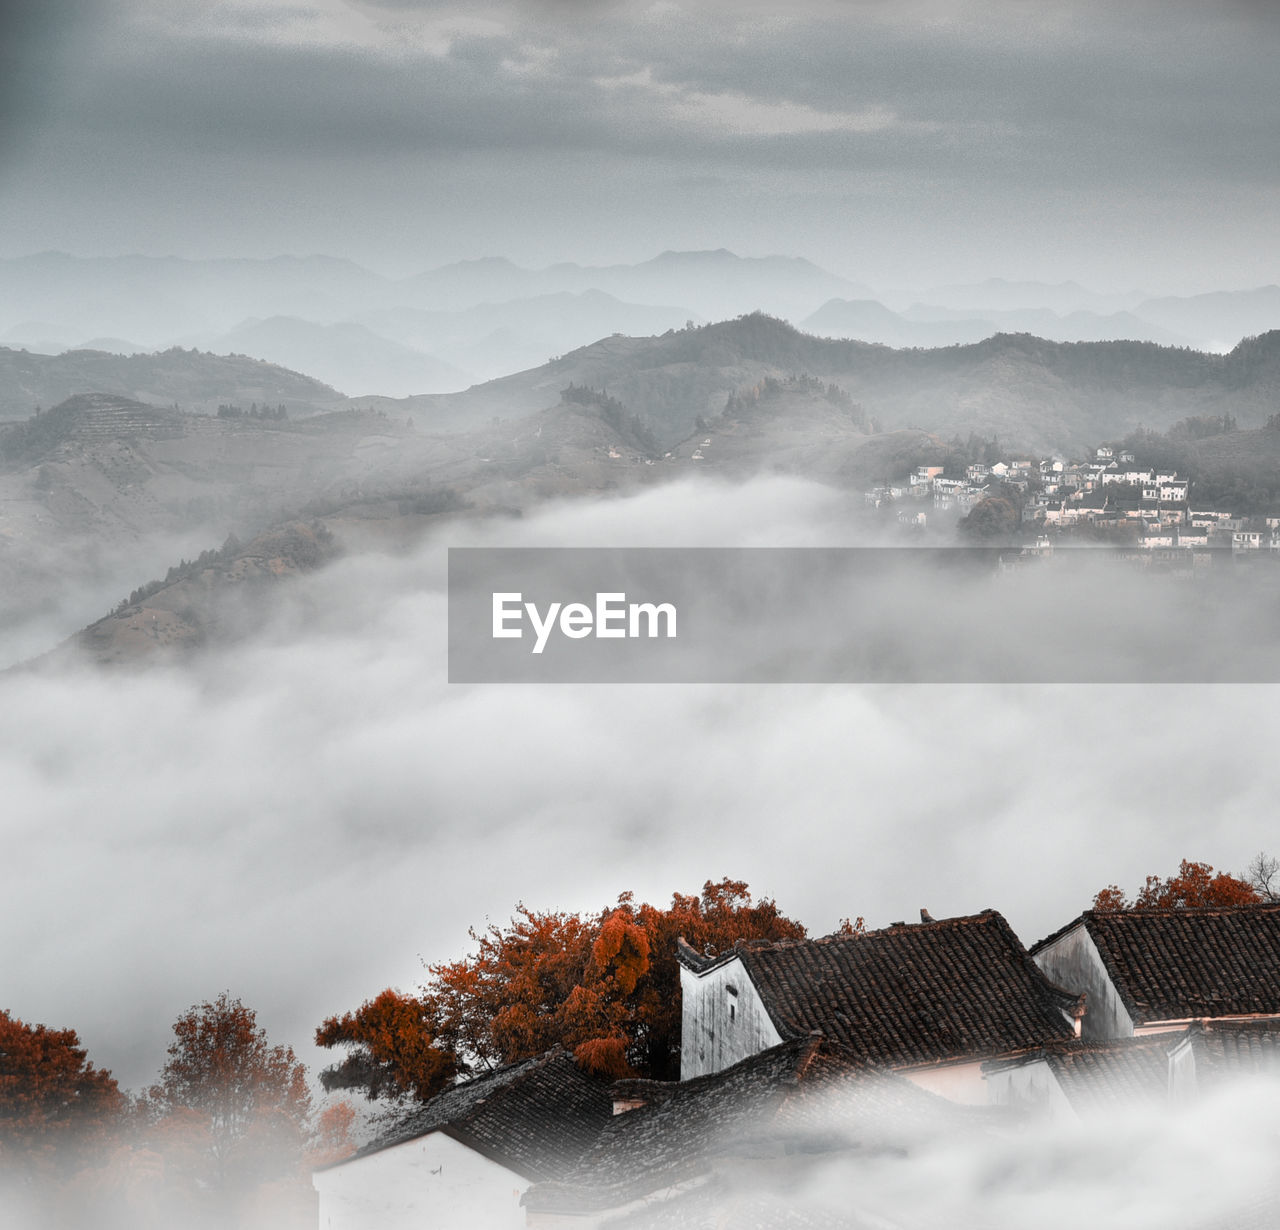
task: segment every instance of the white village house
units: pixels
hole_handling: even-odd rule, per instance
[[[795,1222],[796,1210],[786,1205],[789,1179],[797,1178],[813,1160],[842,1153],[862,1160],[899,1155],[923,1140],[943,1134],[981,1132],[993,1126],[991,1112],[952,1104],[861,1058],[842,1045],[814,1034],[755,1054],[722,1071],[676,1082],[629,1080],[614,1085],[617,1113],[582,1159],[562,1180],[537,1184],[525,1196],[529,1227],[539,1230],[652,1229],[653,1225],[750,1227]],[[762,1209],[758,1179],[770,1180]]]
[[[681,1080],[604,1082],[586,1075],[562,1049],[462,1083],[412,1111],[351,1158],[315,1172],[322,1230],[407,1230],[411,1227],[580,1230],[773,1226],[776,1213],[748,1201],[742,1179],[766,1167],[787,1184],[818,1156],[864,1163],[940,1133],[1009,1132],[1028,1113],[1100,1123],[1135,1103],[1157,1110],[1188,1102],[1224,1078],[1280,1072],[1280,903],[1206,910],[1088,911],[1027,951],[998,912],[914,924],[811,940],[739,943],[723,954],[699,953],[679,942],[683,1022]],[[1232,1230],[1272,1225],[1264,1208],[1260,1220],[1231,1222]],[[851,1208],[848,1227],[873,1225]]]
[[[1265,1018],[1280,1014],[1280,903],[1206,909],[1087,911],[1031,948],[1031,957],[1051,980],[1086,992],[1088,1007],[1082,1030],[1085,1039],[1108,1039],[1186,1028],[1195,1021]]]
[[[1155,1109],[1167,1104],[1169,1083],[1169,1035],[1092,1042],[1079,1039],[1048,1045],[983,1065],[991,1105],[1035,1111],[1052,1120],[1104,1120],[1123,1108],[1139,1106]]]
[[[1084,988],[1088,1004],[1081,1040],[1050,1045],[985,1066],[991,1104],[1040,1109],[1052,1118],[1102,1118],[1136,1102],[1156,1106],[1184,1103],[1227,1074],[1247,1075],[1280,1070],[1280,904],[1204,909],[1089,911],[1032,947],[1033,958],[1051,977]]]
[[[682,1079],[717,1071],[763,1049],[818,1031],[872,1061],[898,1072],[917,1084],[959,1102],[985,1105],[987,1098],[980,1065],[988,1059],[1049,1041],[1074,1037],[1083,1007],[1080,997],[1052,983],[1034,963],[1004,918],[992,909],[977,915],[911,924],[900,923],[879,931],[773,943],[746,942],[719,956],[698,955],[686,944],[679,948],[683,1020],[681,1066]]]
[[[518,1229],[527,1222],[520,1200],[532,1182],[559,1176],[587,1150],[612,1114],[613,1106],[606,1085],[585,1075],[566,1051],[556,1051],[456,1085],[415,1110],[352,1157],[314,1172],[313,1183],[319,1195],[320,1230],[419,1230],[423,1227]]]

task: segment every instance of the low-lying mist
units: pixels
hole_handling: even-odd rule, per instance
[[[819,1109],[806,1115],[807,1148],[786,1149],[768,1124],[745,1124],[749,1138],[712,1128],[699,1151],[695,1175],[635,1203],[617,1224],[636,1230],[744,1225],[764,1230],[819,1226],[842,1230],[1025,1230],[1030,1226],[1064,1230],[1269,1230],[1280,1185],[1280,1129],[1273,1111],[1280,1087],[1273,1075],[1221,1083],[1192,1103],[1167,1112],[1116,1101],[1105,1116],[1047,1118],[1034,1109],[974,1116],[966,1125],[956,1107],[939,1102],[935,1123],[924,1122],[918,1112],[899,1122],[882,1117],[851,1117],[832,1096],[829,1121]],[[165,1223],[162,1198],[127,1197],[128,1182],[92,1212],[70,1194],[0,1183],[0,1212],[12,1230],[147,1230]],[[292,1203],[264,1198],[218,1201],[174,1203],[206,1230],[259,1230],[315,1223],[296,1194]],[[387,1169],[362,1219],[358,1207],[339,1206],[343,1226],[361,1230],[407,1230],[422,1225],[421,1177],[407,1167]],[[470,1230],[504,1230],[514,1224],[510,1215],[495,1224],[455,1208]],[[134,1176],[133,1191],[147,1191],[145,1176]]]
[[[0,563],[0,671],[43,654],[116,606],[139,584],[165,575],[167,569],[181,559],[194,558],[211,545],[208,530],[180,533],[160,532],[108,544],[95,541],[87,536],[28,550],[22,558],[11,552]]]
[[[309,1045],[316,1024],[391,985],[415,986],[426,962],[462,955],[469,925],[505,919],[520,900],[534,908],[599,909],[627,890],[654,902],[732,874],[820,934],[859,914],[874,928],[929,908],[935,918],[999,907],[1028,943],[1075,916],[1106,883],[1132,884],[1193,857],[1233,871],[1276,842],[1272,817],[1280,766],[1260,751],[1272,726],[1272,690],[1230,686],[465,686],[446,683],[446,545],[852,545],[849,497],[813,484],[770,478],[735,487],[691,483],[612,502],[556,505],[524,520],[454,524],[410,553],[354,555],[292,585],[288,600],[246,641],[129,674],[82,669],[7,676],[0,685],[0,788],[6,856],[0,871],[5,1005],[25,1020],[77,1028],[91,1058],[133,1088],[154,1079],[176,1014],[225,988],[255,1008],[273,1041],[290,1042],[313,1067],[333,1058]]]
[[[1084,1224],[1102,1230],[1250,1230],[1270,1225],[1280,1173],[1276,1160],[1280,1136],[1273,1110],[1279,1089],[1273,1077],[1221,1088],[1192,1106],[1169,1115],[1118,1105],[1104,1118],[1049,1122],[1033,1116],[966,1133],[941,1129],[899,1153],[851,1159],[837,1155],[816,1162],[800,1182],[786,1186],[754,1181],[745,1167],[741,1176],[746,1196],[758,1195],[761,1203],[808,1213],[816,1224],[914,1228],[980,1227],[984,1230],[1075,1230]]]

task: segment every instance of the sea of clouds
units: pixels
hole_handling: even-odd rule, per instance
[[[739,487],[703,482],[600,503],[555,505],[523,520],[451,524],[411,551],[354,554],[295,584],[252,635],[189,660],[125,672],[81,668],[0,678],[0,931],[5,935],[4,1003],[18,1018],[78,1029],[91,1057],[132,1088],[155,1078],[177,1014],[226,988],[257,1010],[273,1041],[289,1041],[314,1068],[334,1057],[309,1045],[316,1024],[391,985],[416,986],[423,964],[466,952],[469,927],[507,919],[518,901],[537,909],[599,910],[626,890],[657,903],[729,874],[821,934],[860,914],[872,927],[915,917],[923,905],[937,918],[998,907],[1028,944],[1087,908],[1097,888],[1173,871],[1184,856],[1239,871],[1259,849],[1277,850],[1273,808],[1280,768],[1264,751],[1275,708],[1271,686],[1011,685],[449,685],[446,673],[446,546],[847,546],[859,541],[848,497],[811,483],[765,478]]]

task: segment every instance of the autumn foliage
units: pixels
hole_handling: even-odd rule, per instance
[[[173,1025],[174,1038],[158,1083],[149,1090],[139,1109],[151,1122],[147,1140],[177,1169],[205,1188],[241,1186],[297,1168],[305,1146],[311,1106],[305,1068],[288,1045],[269,1046],[265,1030],[258,1025],[255,1012],[224,992],[217,999],[192,1006]]]
[[[1216,872],[1212,866],[1183,859],[1177,875],[1164,878],[1150,874],[1132,900],[1116,885],[1107,886],[1095,895],[1093,909],[1103,911],[1170,909],[1204,907],[1227,907],[1257,903],[1264,900],[1253,885],[1226,872]]]
[[[355,1112],[350,1103],[338,1101],[324,1108],[318,1116],[306,1158],[307,1168],[314,1169],[334,1164],[348,1157],[356,1151],[357,1146],[354,1138]]]
[[[805,928],[780,913],[772,900],[754,902],[745,882],[726,879],[705,884],[699,896],[673,895],[669,908],[635,903],[629,892],[595,915],[534,911],[521,904],[507,926],[470,932],[475,951],[459,960],[428,966],[428,981],[415,998],[388,990],[353,1014],[327,1019],[317,1032],[318,1045],[348,1047],[348,1058],[322,1075],[328,1087],[362,1088],[372,1096],[390,1091],[428,1098],[451,1081],[454,1073],[491,1068],[540,1054],[556,1044],[569,1047],[584,1067],[606,1076],[643,1075],[666,1080],[678,1077],[681,1021],[676,941],[681,934],[697,949],[730,947],[736,940],[800,938]],[[391,1010],[408,1023],[408,1036],[398,1039],[379,1028]]]
[[[74,1030],[27,1024],[0,1009],[0,1170],[19,1168],[29,1173],[63,1173],[84,1163],[118,1125],[126,1101],[109,1072],[93,1067]]]
[[[0,1009],[0,1224],[39,1230],[154,1230],[178,1226],[199,1230],[251,1225],[296,1230],[315,1226],[315,1197],[307,1168],[351,1154],[354,1112],[348,1105],[329,1106],[313,1125],[306,1071],[288,1046],[270,1045],[252,1010],[225,993],[178,1016],[159,1082],[133,1099],[122,1093],[110,1073],[91,1064],[74,1031],[26,1024]]]
[[[328,1047],[342,1046],[350,1049],[344,1061],[320,1074],[325,1089],[359,1088],[372,1097],[406,1095],[424,1100],[453,1080],[459,1068],[454,1053],[435,1045],[440,1023],[431,1006],[418,997],[387,989],[352,1013],[328,1018],[316,1032],[317,1045]]]

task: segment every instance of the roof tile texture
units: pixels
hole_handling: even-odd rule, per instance
[[[440,1130],[530,1180],[557,1178],[581,1157],[613,1115],[608,1083],[586,1076],[567,1052],[557,1050],[454,1086],[398,1120],[392,1128],[355,1156],[363,1156]]]
[[[976,915],[889,928],[860,935],[767,944],[745,944],[736,949],[782,1036],[801,1037],[816,1029],[872,1061],[897,1066],[995,1055],[1075,1035],[1067,1015],[1075,997],[1050,983],[1032,961],[1005,919],[994,910]]]
[[[1198,1017],[1219,1017],[1280,1012],[1280,904],[1228,908],[1085,912],[1082,918],[1128,1010],[1137,1023]]]
[[[657,1082],[625,1081],[617,1092],[649,1097],[649,1105],[616,1116],[564,1182],[538,1185],[525,1198],[531,1208],[566,1210],[617,1207],[644,1194],[705,1178],[726,1158],[766,1158],[786,1149],[808,1151],[896,1148],[931,1131],[965,1131],[991,1120],[987,1111],[952,1104],[816,1036],[781,1044],[716,1073],[659,1087]]]

